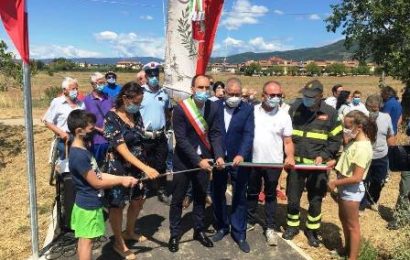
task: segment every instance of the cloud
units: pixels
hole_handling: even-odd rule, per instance
[[[98,57],[102,57],[101,53],[93,51],[78,48],[74,46],[70,45],[63,46],[59,45],[32,45],[30,51],[31,57],[36,59],[65,57],[66,58],[81,58]]]
[[[138,17],[142,20],[153,20],[153,17],[149,15],[147,15],[143,16],[145,15]]]
[[[277,10],[272,11],[276,14],[278,15],[282,15],[285,13],[283,11],[279,10],[275,9]]]
[[[310,14],[308,18],[310,19],[308,20],[321,20],[321,17],[317,14],[312,14],[311,15]]]
[[[223,43],[217,43],[214,45],[219,47],[215,48],[214,46],[213,55],[211,56],[223,56],[235,54],[245,52],[263,52],[282,51],[292,49],[295,47],[277,40],[266,40],[262,37],[258,37],[252,38],[248,40],[243,40],[237,39],[230,37],[228,37],[221,42]]]
[[[95,33],[94,35],[95,39],[101,42],[107,42],[117,55],[125,57],[140,56],[149,56],[153,57],[164,58],[164,37],[154,37],[138,35],[134,32],[126,33],[119,33],[108,31],[102,31],[104,32]]]
[[[263,16],[270,10],[266,7],[261,5],[251,5],[250,0],[238,0],[234,2],[232,10],[229,12],[227,12],[227,18],[222,21],[222,25],[226,27],[229,30],[235,30],[239,29],[242,25],[249,24],[256,24],[260,21],[257,19]]]

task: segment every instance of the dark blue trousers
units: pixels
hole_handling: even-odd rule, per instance
[[[228,232],[230,227],[231,236],[237,241],[246,239],[247,209],[247,200],[246,198],[247,186],[249,175],[249,168],[235,168],[229,167],[222,171],[215,171],[213,175],[213,190],[212,194],[213,200],[213,205],[216,229]],[[230,214],[228,211],[225,194],[227,186],[228,175],[230,175],[232,186],[232,206]]]

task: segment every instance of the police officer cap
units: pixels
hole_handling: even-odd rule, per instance
[[[161,65],[157,62],[149,62],[143,66],[143,70],[149,75],[158,76],[159,74],[159,69]]]
[[[323,93],[323,86],[321,82],[317,80],[312,80],[305,85],[303,89],[303,95],[307,97],[314,97],[319,94]]]
[[[108,79],[109,76],[113,76],[116,80],[117,76],[113,71],[109,71],[105,74],[105,78]]]

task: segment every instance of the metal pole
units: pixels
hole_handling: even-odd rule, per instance
[[[39,259],[38,227],[37,210],[36,185],[35,166],[34,146],[33,129],[32,106],[31,84],[30,77],[30,65],[23,62],[23,85],[24,101],[25,123],[26,145],[26,149],[27,171],[29,191],[30,215],[31,232],[32,254],[32,259]]]

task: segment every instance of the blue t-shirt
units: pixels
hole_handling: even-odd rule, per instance
[[[165,90],[166,89],[161,88],[155,93],[151,91],[147,85],[144,85],[144,97],[141,105],[140,112],[143,118],[144,126],[147,130],[154,131],[159,130],[165,127],[166,123],[166,119],[165,110],[171,108],[169,97]]]
[[[383,109],[380,111],[390,115],[392,122],[394,133],[397,134],[398,129],[398,123],[399,119],[402,114],[402,108],[400,104],[395,97],[390,97],[384,104]]]
[[[119,93],[121,89],[121,85],[115,84],[116,85],[111,85],[107,84],[103,89],[103,91],[102,92],[106,94],[108,96],[114,99],[115,100]]]
[[[101,200],[102,196],[101,191],[94,188],[89,184],[85,178],[85,174],[93,169],[97,169],[95,161],[91,154],[88,150],[76,147],[71,147],[69,155],[69,166],[70,172],[72,176],[76,191],[75,203],[81,208],[91,210],[101,208],[103,205]]]

